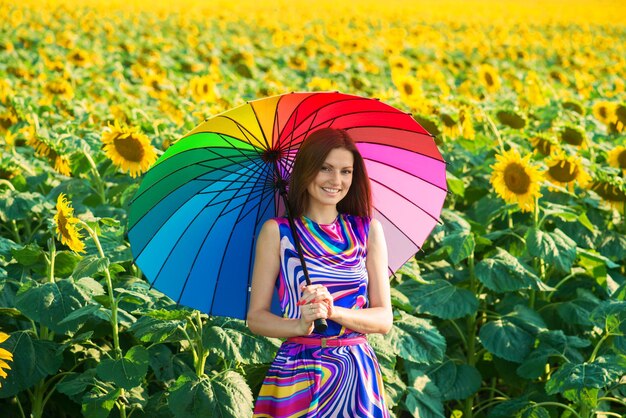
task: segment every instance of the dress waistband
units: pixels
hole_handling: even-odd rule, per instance
[[[330,347],[349,346],[362,344],[367,342],[367,338],[364,336],[358,336],[360,337],[346,338],[338,338],[334,337],[328,338],[300,337],[289,337],[286,342],[300,344],[308,346],[315,346],[324,348],[326,347]]]

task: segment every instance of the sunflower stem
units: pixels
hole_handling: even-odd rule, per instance
[[[115,353],[114,359],[119,359],[122,357],[122,353],[119,342],[118,314],[117,310],[118,310],[117,302],[114,295],[111,275],[108,266],[104,271],[106,279],[107,288],[111,313],[111,323],[113,331],[113,337]],[[100,257],[105,258],[105,255],[98,237],[96,233],[88,224],[81,220],[77,221],[88,233],[94,242]]]
[[[100,198],[102,204],[106,203],[106,198],[105,194],[104,183],[95,163],[88,150],[83,149],[83,154],[89,163],[91,168],[91,170],[94,176],[97,188],[97,192]]]
[[[206,365],[206,361],[209,353],[207,349],[203,346],[203,340],[202,336],[203,332],[202,320],[200,312],[196,309],[194,318],[197,324],[197,330],[196,334],[195,343],[196,348],[195,350],[197,354],[195,366],[197,376],[201,377],[205,374],[204,370]]]
[[[54,283],[55,281],[54,276],[55,262],[56,254],[56,250],[55,241],[53,237],[48,240],[49,254],[50,252],[49,261],[48,282],[50,283]]]
[[[477,358],[475,351],[477,325],[478,310],[468,318],[467,327],[467,332],[468,336],[467,343],[467,362],[470,366],[474,366],[476,364]],[[477,291],[477,286],[474,267],[474,255],[472,252],[468,259],[470,282],[470,290],[475,296]],[[473,416],[472,410],[474,406],[474,395],[465,400],[465,410],[462,417],[468,418],[472,418]]]

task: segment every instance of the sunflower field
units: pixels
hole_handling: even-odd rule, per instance
[[[383,371],[387,402],[393,417],[449,418],[581,418],[626,416],[626,5],[620,0],[480,0],[319,2],[289,1],[112,0],[0,1],[0,417],[247,417],[280,340],[252,335],[243,321],[206,315],[181,306],[149,286],[133,262],[126,233],[128,206],[144,174],[166,148],[203,120],[250,100],[293,91],[338,91],[376,98],[407,111],[434,136],[448,164],[449,195],[439,224],[421,251],[391,278],[394,326],[387,335],[370,335]]]

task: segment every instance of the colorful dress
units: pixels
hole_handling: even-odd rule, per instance
[[[320,417],[390,417],[384,402],[382,376],[375,354],[369,344],[332,347],[323,347],[284,342],[279,349],[263,383],[255,406],[254,417]],[[351,309],[368,308],[367,290],[368,278],[365,262],[370,219],[342,214],[331,224],[323,225],[304,217],[295,220],[312,284],[324,284],[333,296],[335,305]],[[276,218],[280,232],[280,271],[277,284],[283,317],[300,318],[300,308],[297,304],[300,297],[300,286],[305,281],[287,218]],[[310,337],[354,338],[362,335],[329,320],[327,330],[322,334],[313,333]]]

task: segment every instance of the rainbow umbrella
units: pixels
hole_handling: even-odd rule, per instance
[[[206,120],[170,147],[146,174],[130,206],[129,223],[129,238],[135,261],[153,286],[177,302],[213,315],[245,318],[248,306],[255,240],[263,223],[270,218],[284,215],[285,211],[280,191],[287,182],[298,147],[311,131],[327,127],[347,130],[364,158],[372,186],[374,215],[382,224],[389,248],[389,271],[394,272],[417,252],[438,221],[447,190],[445,170],[446,165],[431,136],[408,114],[374,99],[332,92],[292,93],[253,101]]]

